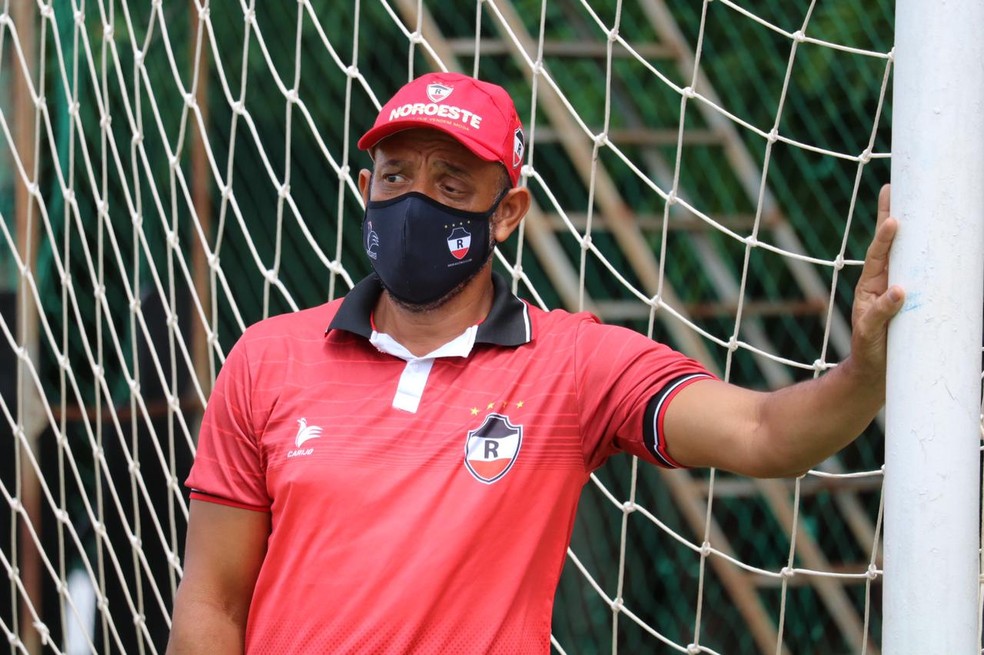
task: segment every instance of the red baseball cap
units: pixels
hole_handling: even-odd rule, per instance
[[[513,102],[507,91],[500,86],[457,73],[438,72],[423,75],[406,84],[382,107],[374,125],[358,140],[358,148],[369,151],[384,138],[402,130],[424,127],[436,129],[451,135],[482,160],[503,163],[513,184],[517,184],[525,150],[525,135]]]

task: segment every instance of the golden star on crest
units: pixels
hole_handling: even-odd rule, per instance
[[[524,401],[518,401],[516,404],[517,408],[522,408],[524,405]]]
[[[494,409],[494,402],[490,402],[487,406],[487,409],[491,410]]]
[[[480,410],[476,407],[472,407],[470,411],[471,415],[476,416],[478,415],[479,411]]]

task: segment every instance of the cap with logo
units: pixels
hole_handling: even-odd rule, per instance
[[[499,162],[505,166],[513,185],[517,184],[525,149],[525,138],[520,120],[512,100],[507,91],[500,86],[457,73],[429,73],[416,78],[398,90],[382,108],[373,126],[358,140],[358,148],[369,151],[382,139],[397,132],[413,128],[428,127],[442,131],[454,137],[478,157],[486,161]]]

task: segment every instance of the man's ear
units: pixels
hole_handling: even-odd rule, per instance
[[[531,204],[531,195],[528,187],[517,187],[509,190],[503,198],[498,207],[493,219],[492,236],[497,243],[503,243],[513,233],[527,213]]]
[[[364,203],[368,203],[369,199],[369,192],[372,173],[369,169],[362,169],[359,174],[358,183],[359,187]]]

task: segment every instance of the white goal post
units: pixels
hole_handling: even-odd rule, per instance
[[[908,291],[906,306],[891,328],[887,410],[855,443],[797,480],[753,480],[716,471],[661,471],[625,456],[613,457],[585,487],[554,611],[552,654],[665,652],[740,655],[981,653],[980,494],[984,189],[984,5],[978,0],[930,3],[921,0],[472,0],[0,0],[0,580],[0,633],[15,654],[163,654],[182,557],[189,502],[183,483],[195,451],[197,425],[228,350],[249,323],[341,296],[369,269],[360,245],[358,171],[370,162],[354,143],[388,96],[412,76],[438,69],[462,71],[504,85],[514,97],[529,140],[521,182],[530,188],[535,202],[517,235],[499,249],[496,265],[520,296],[541,307],[588,311],[678,348],[729,381],[766,390],[823,374],[849,354],[852,288],[874,226],[876,191],[891,178],[894,213],[902,220],[890,275]]]
[[[974,354],[982,343],[982,297],[984,285],[984,72],[984,45],[975,26],[984,25],[984,4],[974,0],[930,5],[912,0],[898,0],[896,14],[892,181],[892,207],[902,226],[893,252],[891,278],[907,289],[907,304],[890,329],[887,399],[885,509],[885,605],[884,652],[898,654],[981,652],[981,587],[980,525],[981,503],[981,358]]]

